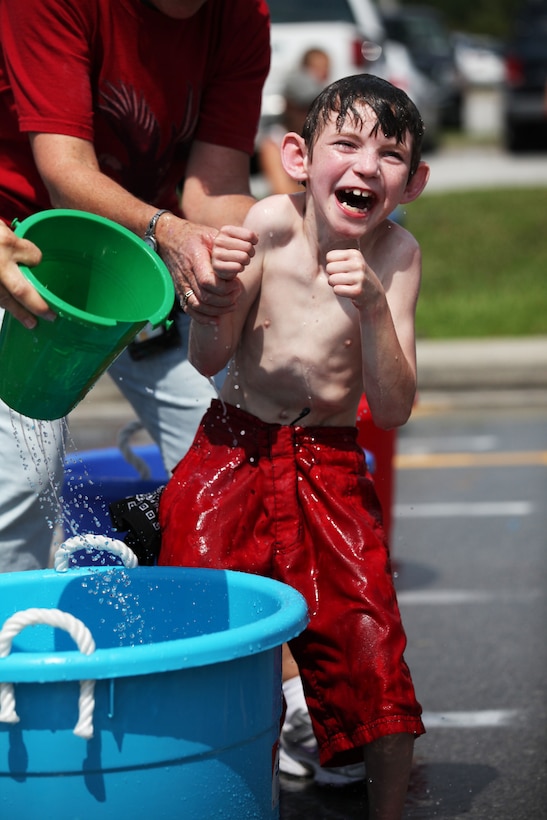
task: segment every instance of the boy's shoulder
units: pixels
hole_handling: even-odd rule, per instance
[[[265,230],[276,231],[282,228],[289,228],[302,218],[304,210],[305,192],[292,194],[277,194],[266,197],[256,202],[249,211],[245,221],[245,225],[255,230]]]
[[[418,246],[418,242],[414,235],[405,227],[399,222],[391,218],[387,218],[374,230],[375,242],[385,250],[394,249],[398,247],[413,249]]]
[[[362,249],[368,261],[377,266],[377,270],[403,270],[414,264],[415,261],[420,259],[421,253],[419,243],[412,233],[400,224],[390,219],[386,219],[376,229],[373,236],[369,236],[368,240]]]

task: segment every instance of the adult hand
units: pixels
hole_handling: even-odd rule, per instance
[[[160,254],[171,273],[179,299],[186,295],[185,306],[197,322],[210,323],[223,313],[233,310],[241,287],[235,275],[216,275],[211,264],[212,247],[217,227],[227,224],[240,224],[254,201],[246,192],[248,172],[248,157],[241,152],[203,143],[194,143],[189,161],[182,202],[186,220],[167,212],[157,221],[155,233]],[[45,183],[54,207],[73,208],[97,213],[121,224],[141,236],[153,213],[152,206],[142,202],[100,171],[93,144],[86,140],[63,135],[38,133],[31,135],[31,144],[37,167]]]
[[[55,317],[48,305],[24,276],[19,268],[18,263],[30,266],[37,265],[41,260],[42,255],[40,250],[30,241],[17,236],[0,220],[0,307],[8,311],[27,328],[32,329],[37,323],[36,316],[52,321]]]
[[[216,317],[233,310],[242,286],[237,278],[238,269],[215,272],[212,266],[213,243],[218,230],[206,226],[195,224],[171,215],[166,215],[158,222],[157,237],[161,255],[173,278],[178,296],[186,311],[198,322],[204,324],[211,323]]]

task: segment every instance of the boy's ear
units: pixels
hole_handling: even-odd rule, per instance
[[[306,146],[302,137],[295,132],[289,132],[284,136],[281,147],[281,158],[284,169],[291,178],[298,182],[303,182],[307,179],[308,155]]]
[[[428,164],[422,161],[421,160],[416,171],[406,186],[403,196],[400,201],[400,204],[405,204],[417,199],[424,189],[429,178],[430,172],[430,168]]]

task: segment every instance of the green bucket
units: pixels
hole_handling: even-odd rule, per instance
[[[65,416],[79,403],[104,372],[148,321],[154,326],[166,322],[174,301],[174,286],[168,270],[162,261],[142,240],[125,228],[105,218],[81,211],[55,209],[38,213],[14,225],[16,234],[34,242],[44,254],[41,263],[32,269],[21,266],[22,272],[57,315],[53,323],[40,319],[33,330],[26,329],[9,314],[5,314],[0,333],[0,397],[9,407],[31,418],[51,420]]]

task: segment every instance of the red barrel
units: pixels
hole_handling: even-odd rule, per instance
[[[396,429],[386,430],[377,427],[372,420],[371,413],[365,396],[363,395],[360,402],[357,415],[358,441],[361,446],[371,452],[375,459],[374,482],[383,513],[385,531],[389,542],[391,545],[391,536],[395,487],[394,474],[394,459],[396,439]]]

